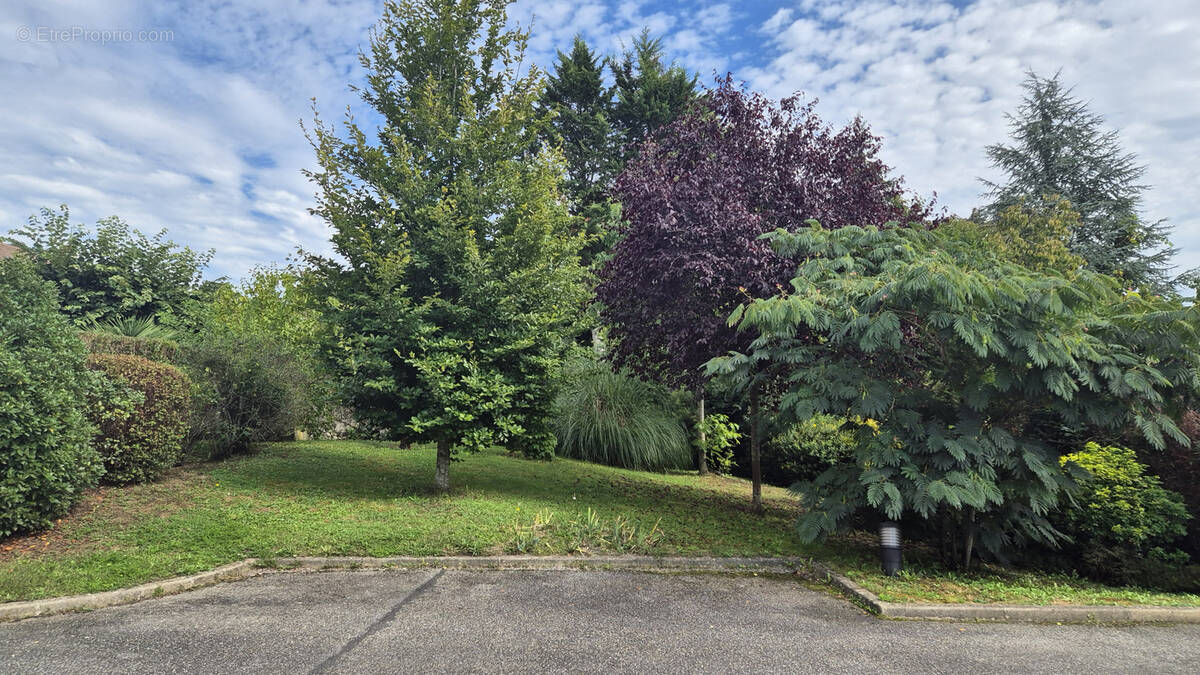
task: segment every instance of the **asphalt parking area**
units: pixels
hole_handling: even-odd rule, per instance
[[[1040,625],[889,621],[876,619],[841,599],[782,577],[594,571],[385,571],[277,573],[122,607],[0,624],[0,673],[152,673],[547,672],[949,672],[1197,672],[1200,668],[1200,625],[1134,626]]]

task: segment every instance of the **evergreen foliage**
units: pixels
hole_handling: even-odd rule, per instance
[[[556,113],[546,135],[554,143],[560,145],[566,164],[566,177],[562,190],[580,207],[601,203],[607,200],[607,191],[620,166],[611,119],[613,90],[604,84],[603,60],[594,53],[580,36],[575,36],[570,54],[558,53],[555,68],[548,76],[541,104]]]
[[[744,383],[757,379],[779,383],[784,420],[804,421],[819,413],[861,418],[853,460],[837,464],[798,489],[805,507],[798,526],[803,539],[813,540],[842,526],[851,514],[866,509],[888,519],[916,518],[933,522],[949,536],[947,554],[968,565],[978,544],[993,554],[1026,540],[1054,543],[1061,538],[1048,517],[1074,483],[1059,469],[1058,454],[1035,432],[1032,413],[1048,415],[1061,425],[1116,430],[1135,427],[1154,447],[1163,448],[1165,436],[1186,443],[1174,419],[1197,391],[1200,310],[1175,300],[1122,291],[1113,279],[1084,270],[1069,280],[1057,272],[1040,273],[996,258],[992,253],[937,231],[848,227],[831,231],[814,224],[793,233],[778,231],[768,237],[783,256],[802,261],[787,291],[738,307],[730,321],[755,338],[747,351],[713,360],[708,371]]]
[[[579,308],[585,300],[584,271],[578,262],[582,238],[570,232],[571,219],[559,190],[562,156],[538,144],[549,120],[538,108],[544,78],[535,67],[521,72],[527,34],[507,28],[505,0],[423,0],[388,3],[361,60],[368,73],[362,97],[382,118],[376,146],[352,118],[344,121],[344,137],[318,119],[311,134],[321,169],[309,175],[319,188],[317,213],[333,226],[332,244],[343,261],[315,259],[329,320],[340,330],[334,356],[347,385],[345,393],[362,420],[389,438],[438,442],[437,484],[447,489],[449,461],[454,450],[474,451],[495,443],[538,457],[551,457],[555,444],[549,421],[557,373]]]
[[[176,359],[179,347],[177,343],[171,340],[143,337],[134,337],[103,332],[82,332],[79,336],[91,354],[123,354],[139,356],[155,361],[165,363],[173,363]]]
[[[612,115],[613,126],[618,131],[625,146],[624,160],[628,161],[637,155],[640,144],[658,130],[683,114],[696,97],[696,78],[675,64],[665,65],[661,38],[651,38],[647,28],[634,41],[632,50],[626,51],[621,59],[612,61],[611,68],[615,82],[616,95]]]
[[[83,489],[93,486],[104,468],[90,441],[95,430],[87,417],[88,402],[95,380],[85,365],[86,352],[74,329],[60,311],[54,284],[42,281],[31,261],[23,259],[0,260],[0,537],[50,526],[54,519],[66,513],[82,496]]]
[[[1123,151],[1116,131],[1105,130],[1103,117],[1093,113],[1060,82],[1058,76],[1043,78],[1031,72],[1023,85],[1027,95],[1017,113],[1009,116],[1011,143],[988,146],[987,153],[994,166],[1006,174],[1006,183],[985,182],[993,201],[984,211],[992,218],[1017,204],[1062,196],[1080,215],[1080,221],[1071,228],[1070,251],[1084,259],[1091,270],[1119,277],[1132,287],[1168,287],[1168,268],[1175,249],[1168,240],[1170,230],[1163,221],[1146,221],[1139,212],[1146,186],[1140,182],[1146,172],[1134,154]]]
[[[88,357],[88,367],[101,372],[136,396],[120,394],[98,402],[99,415],[97,421],[99,433],[93,442],[105,465],[104,481],[113,484],[125,484],[152,481],[180,460],[189,419],[189,399],[191,383],[183,372],[173,366],[131,355],[93,354]]]

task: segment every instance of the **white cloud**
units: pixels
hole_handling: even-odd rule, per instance
[[[361,78],[356,56],[381,8],[381,0],[330,0],[195,2],[25,0],[0,17],[0,174],[0,230],[20,224],[40,207],[68,201],[77,220],[89,222],[116,213],[146,231],[166,226],[174,239],[193,246],[218,248],[215,272],[238,277],[255,264],[282,260],[296,245],[323,252],[328,247],[326,225],[307,213],[314,189],[300,173],[315,162],[297,122],[310,117],[309,99],[315,96],[327,121],[336,121],[347,105],[362,110],[346,84]],[[1004,113],[1017,107],[1024,70],[1048,74],[1062,68],[1063,78],[1109,122],[1149,167],[1147,215],[1173,221],[1186,266],[1200,265],[1200,208],[1193,198],[1200,176],[1200,9],[1193,0],[1133,3],[1122,0],[979,0],[971,4],[927,1],[798,1],[779,8],[732,2],[668,3],[639,0],[519,0],[509,11],[514,21],[533,28],[528,59],[546,67],[577,33],[602,54],[615,54],[645,27],[662,36],[669,56],[700,75],[702,83],[727,70],[776,98],[801,89],[821,98],[820,114],[841,123],[860,112],[885,139],[885,157],[919,193],[934,192],[955,211],[966,212],[979,201],[977,176],[991,176],[983,146],[1006,138]],[[153,43],[38,42],[13,39],[21,26],[157,29],[173,30],[172,41]]]
[[[1175,240],[1185,250],[1178,261],[1182,267],[1200,266],[1200,208],[1193,196],[1200,179],[1200,39],[1200,6],[1185,0],[1132,3],[1121,1],[980,0],[961,8],[946,2],[799,2],[793,10],[779,10],[759,27],[770,37],[774,50],[769,63],[739,72],[754,87],[780,98],[800,89],[821,98],[820,112],[831,121],[842,121],[861,113],[885,139],[884,157],[921,193],[938,192],[942,203],[963,214],[979,203],[979,176],[996,177],[984,156],[984,146],[1007,138],[1004,114],[1018,107],[1025,70],[1048,76],[1061,69],[1063,79],[1119,132],[1125,146],[1148,165],[1146,213],[1151,218],[1168,217],[1176,228]]]

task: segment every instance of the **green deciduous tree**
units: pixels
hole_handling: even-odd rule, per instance
[[[87,327],[99,322],[136,318],[150,319],[173,326],[192,327],[208,287],[201,277],[214,252],[197,252],[167,240],[165,228],[153,236],[147,236],[115,216],[100,220],[92,233],[86,226],[70,224],[68,208],[64,205],[57,211],[42,208],[40,216],[31,217],[25,227],[11,230],[12,239],[28,251],[42,278],[57,285],[62,301],[62,309],[78,325]]]
[[[381,122],[372,142],[353,119],[346,119],[343,137],[318,119],[310,135],[321,168],[309,175],[319,188],[317,212],[333,226],[332,243],[342,260],[313,260],[323,280],[329,316],[341,331],[335,357],[347,384],[346,394],[363,420],[390,438],[437,442],[436,487],[448,490],[451,454],[497,444],[535,456],[550,456],[556,442],[548,424],[557,373],[585,287],[578,253],[583,238],[570,232],[570,216],[558,188],[563,169],[561,155],[536,143],[549,122],[537,106],[544,80],[535,67],[521,72],[527,34],[506,27],[506,0],[423,0],[388,3],[361,60],[368,73],[362,98],[378,112]]]
[[[994,553],[1024,539],[1054,543],[1060,536],[1047,517],[1073,482],[1059,467],[1058,454],[1038,433],[1034,414],[1062,425],[1112,429],[1135,428],[1155,447],[1164,446],[1164,436],[1187,442],[1173,420],[1195,394],[1200,370],[1200,310],[1175,300],[1124,292],[1112,278],[1083,270],[1070,279],[1054,271],[1042,273],[1001,260],[991,252],[938,231],[849,227],[827,231],[815,225],[792,233],[779,231],[770,237],[781,254],[803,261],[786,292],[740,307],[731,319],[756,338],[747,351],[711,361],[709,371],[741,383],[761,379],[778,387],[784,421],[804,421],[819,413],[843,417],[856,439],[855,454],[797,488],[804,502],[798,530],[807,541],[832,532],[857,510],[869,510],[889,519],[913,518],[931,521],[948,534],[947,557],[968,565],[979,546]]]
[[[985,182],[993,201],[984,211],[992,218],[1022,201],[1032,203],[1049,196],[1062,196],[1081,215],[1080,222],[1071,229],[1070,250],[1084,259],[1092,270],[1122,278],[1128,285],[1166,287],[1169,262],[1175,251],[1168,241],[1169,229],[1163,221],[1147,221],[1139,212],[1146,186],[1140,183],[1146,171],[1134,154],[1123,151],[1116,131],[1104,130],[1104,120],[1060,83],[1058,75],[1044,79],[1031,72],[1024,84],[1026,95],[1017,113],[1008,116],[1011,132],[1011,143],[990,145],[986,151],[994,166],[1005,173],[1004,183]]]

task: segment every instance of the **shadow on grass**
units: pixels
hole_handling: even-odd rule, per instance
[[[744,495],[701,482],[683,485],[657,481],[644,475],[627,475],[623,470],[566,459],[544,462],[508,456],[499,450],[463,456],[450,466],[451,498],[512,498],[582,508],[589,504],[613,509],[652,513],[657,510],[740,513],[752,515],[748,485]],[[436,500],[444,495],[433,490],[435,452],[428,445],[406,448],[384,443],[329,443],[317,441],[298,444],[266,444],[254,454],[217,465],[212,474],[227,488],[278,497],[299,496],[352,501],[386,501],[408,498]],[[794,517],[794,507],[781,500],[766,500],[767,516]]]

